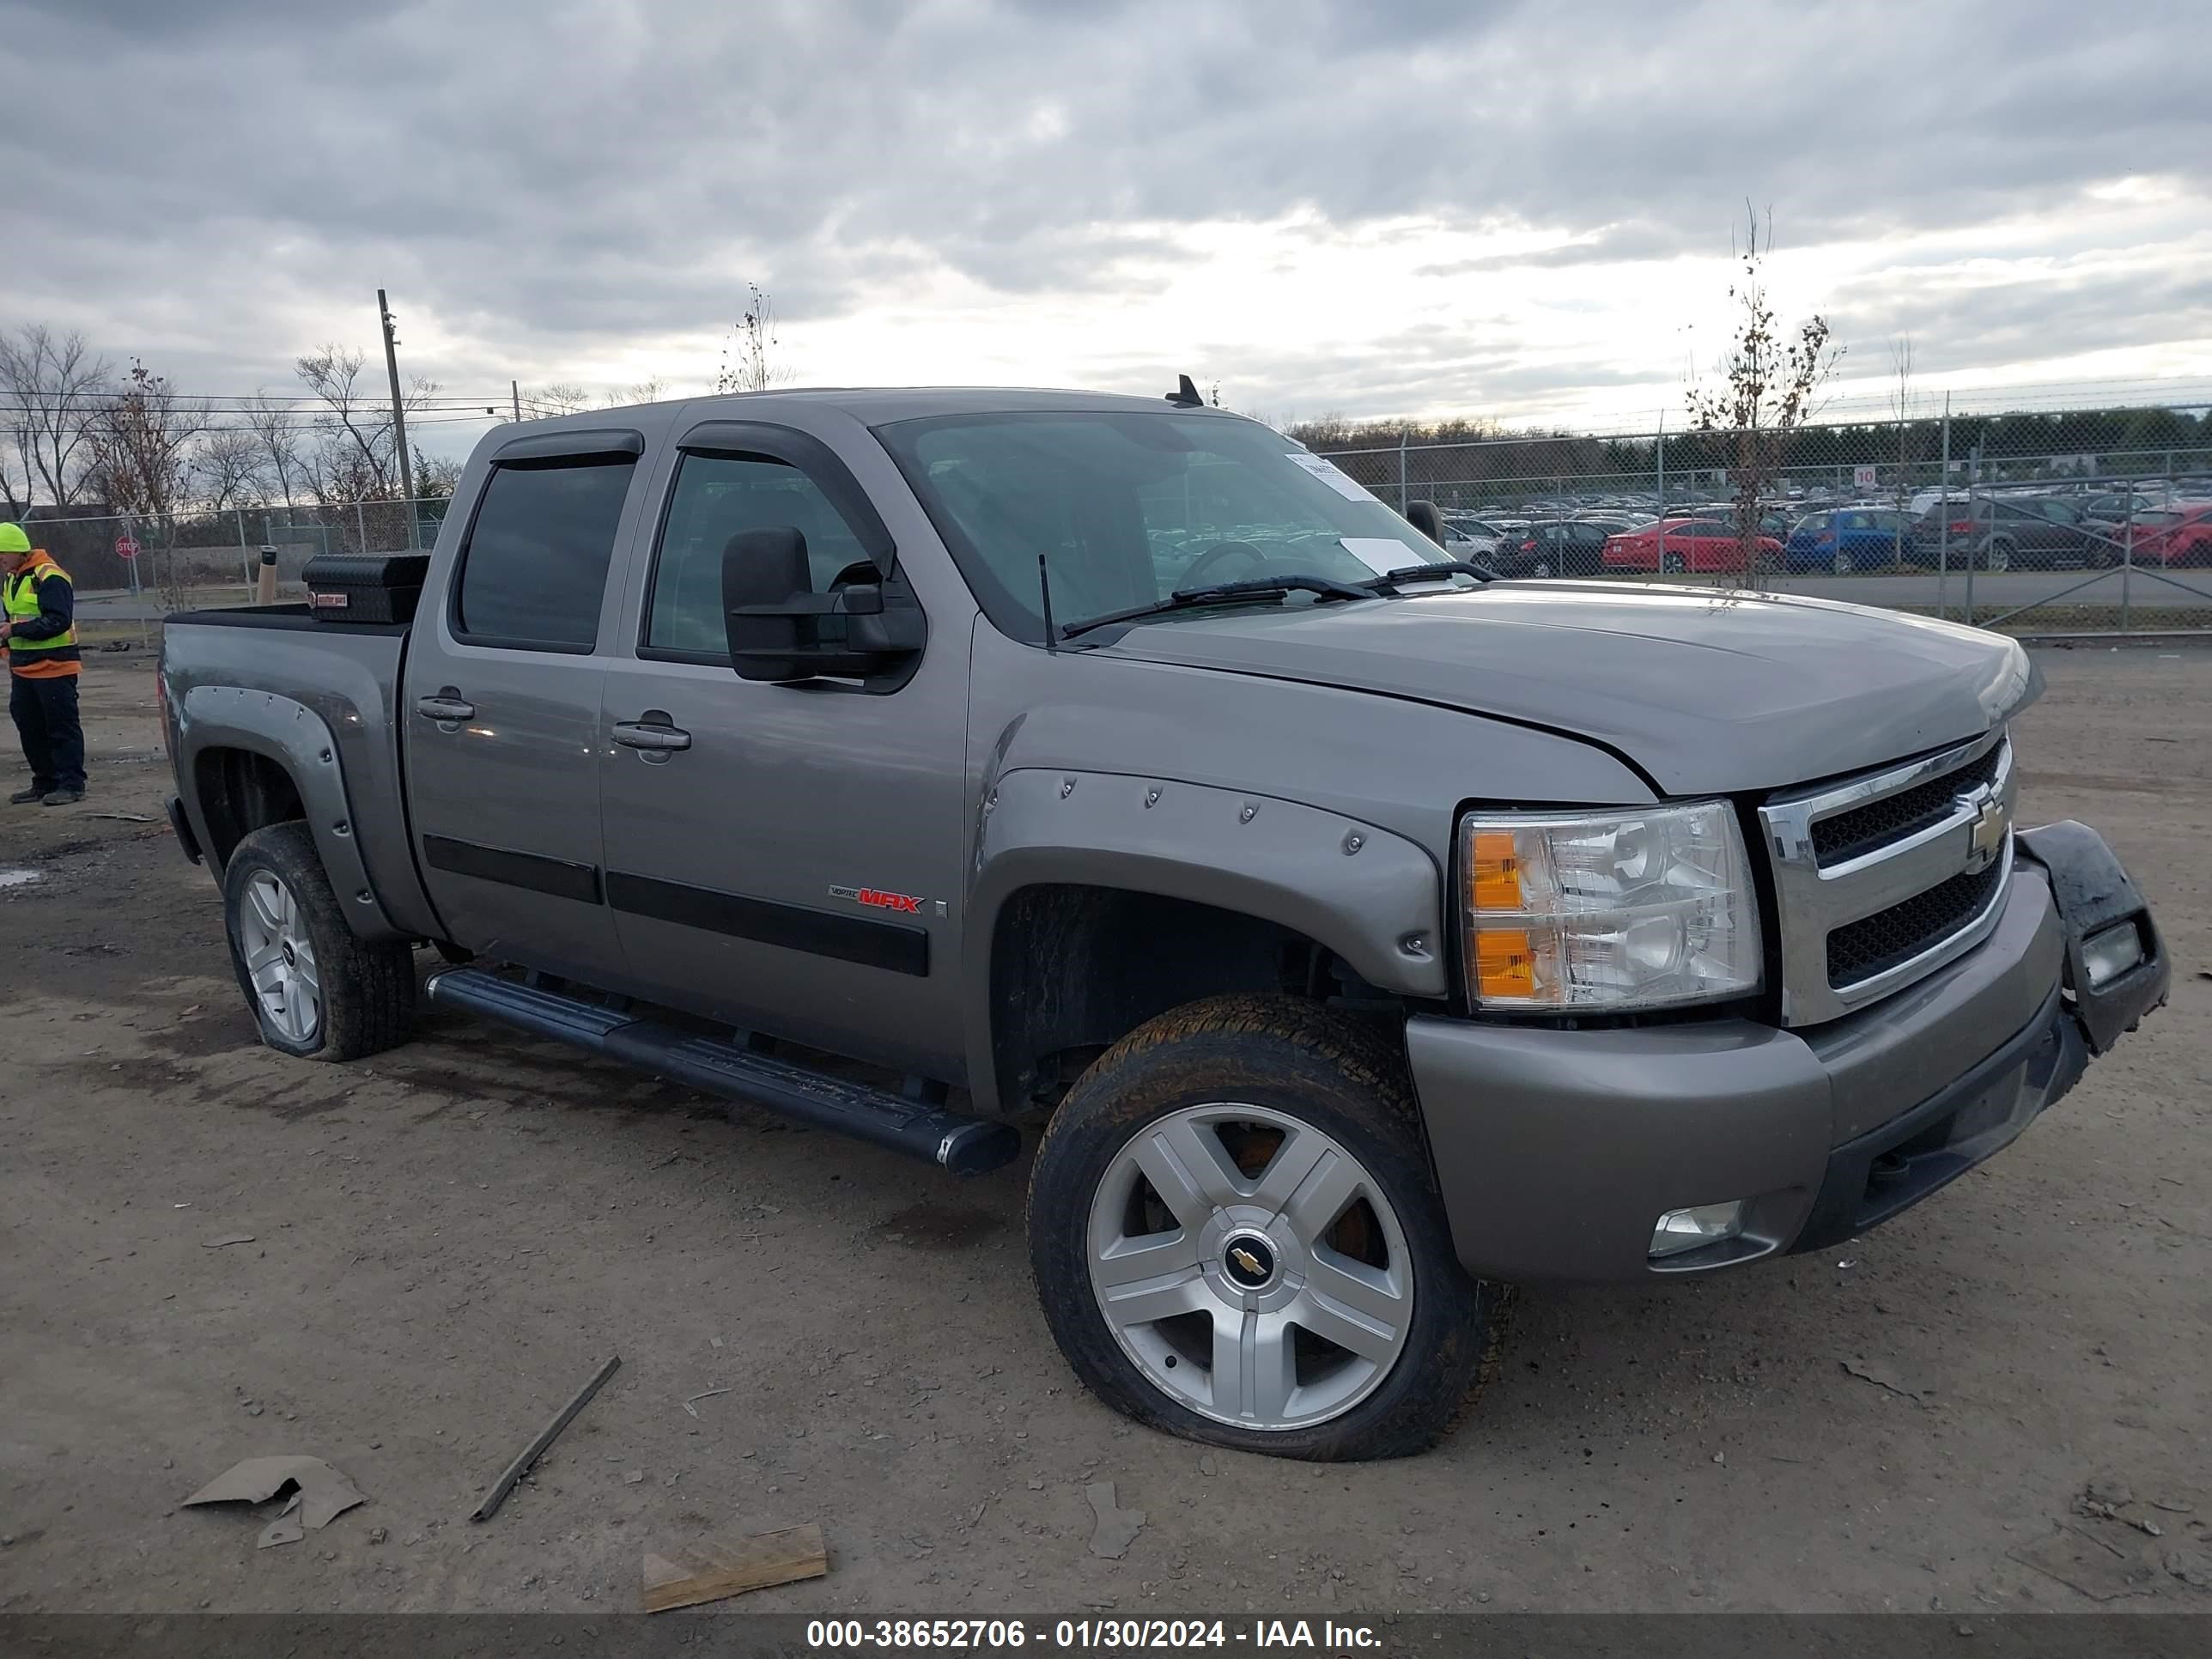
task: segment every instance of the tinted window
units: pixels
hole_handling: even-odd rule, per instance
[[[2068,525],[2079,522],[2079,515],[2070,503],[2057,500],[2047,500],[2039,504],[2044,515],[2053,522]]]
[[[627,456],[605,461],[495,468],[487,485],[464,552],[454,607],[456,631],[477,642],[587,653],[593,645],[617,529],[635,463]]]
[[[788,526],[798,529],[805,539],[813,592],[825,592],[855,563],[874,567],[854,533],[817,485],[793,465],[760,457],[687,453],[680,465],[658,557],[645,643],[650,648],[720,655],[726,650],[726,633],[720,599],[722,553],[732,538],[747,531]]]

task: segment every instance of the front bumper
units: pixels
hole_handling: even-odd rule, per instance
[[[2100,837],[2084,825],[2064,823],[2020,833],[2015,874],[1996,930],[1978,948],[1929,978],[1849,1017],[1796,1032],[1735,1019],[1578,1031],[1418,1017],[1407,1024],[1407,1052],[1458,1255],[1471,1273],[1510,1282],[1620,1280],[1711,1271],[1789,1250],[1826,1248],[1880,1224],[2000,1150],[2078,1081],[2087,1062],[2166,999],[2171,967],[2146,906]],[[1746,1204],[1741,1236],[1656,1261],[1648,1254],[1656,1218],[1671,1211],[1742,1200]],[[2091,989],[2081,959],[2083,939],[2132,916],[2143,936],[2144,960],[2106,986]]]

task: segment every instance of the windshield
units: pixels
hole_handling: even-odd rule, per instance
[[[1292,574],[1360,584],[1391,569],[1435,562],[1444,552],[1339,470],[1259,423],[1214,412],[997,413],[920,419],[877,428],[994,623],[1012,637],[1042,640],[1037,558],[1047,560],[1054,623],[1061,626],[1164,599],[1179,589]]]

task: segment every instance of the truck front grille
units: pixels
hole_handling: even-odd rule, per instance
[[[1827,972],[1831,987],[1843,990],[1896,967],[1947,939],[1986,910],[2007,870],[2002,860],[1978,872],[1965,872],[1893,907],[1830,932],[1826,945]]]
[[[1957,796],[1977,785],[1992,785],[2007,750],[2001,744],[1962,768],[1867,805],[1813,822],[1812,833],[1817,861],[1825,869],[1905,838],[1942,820],[1953,811]]]
[[[1996,925],[2012,867],[2011,817],[2016,785],[2008,740],[2001,730],[1948,750],[1837,783],[1780,795],[1759,810],[1776,889],[1784,1024],[1804,1026],[1838,1018],[1929,975],[1981,942]]]

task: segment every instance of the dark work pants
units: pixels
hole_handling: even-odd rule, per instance
[[[78,684],[76,677],[33,678],[10,673],[9,713],[19,733],[24,755],[32,770],[33,787],[44,793],[60,789],[82,790],[85,787],[84,744],[78,709]]]

